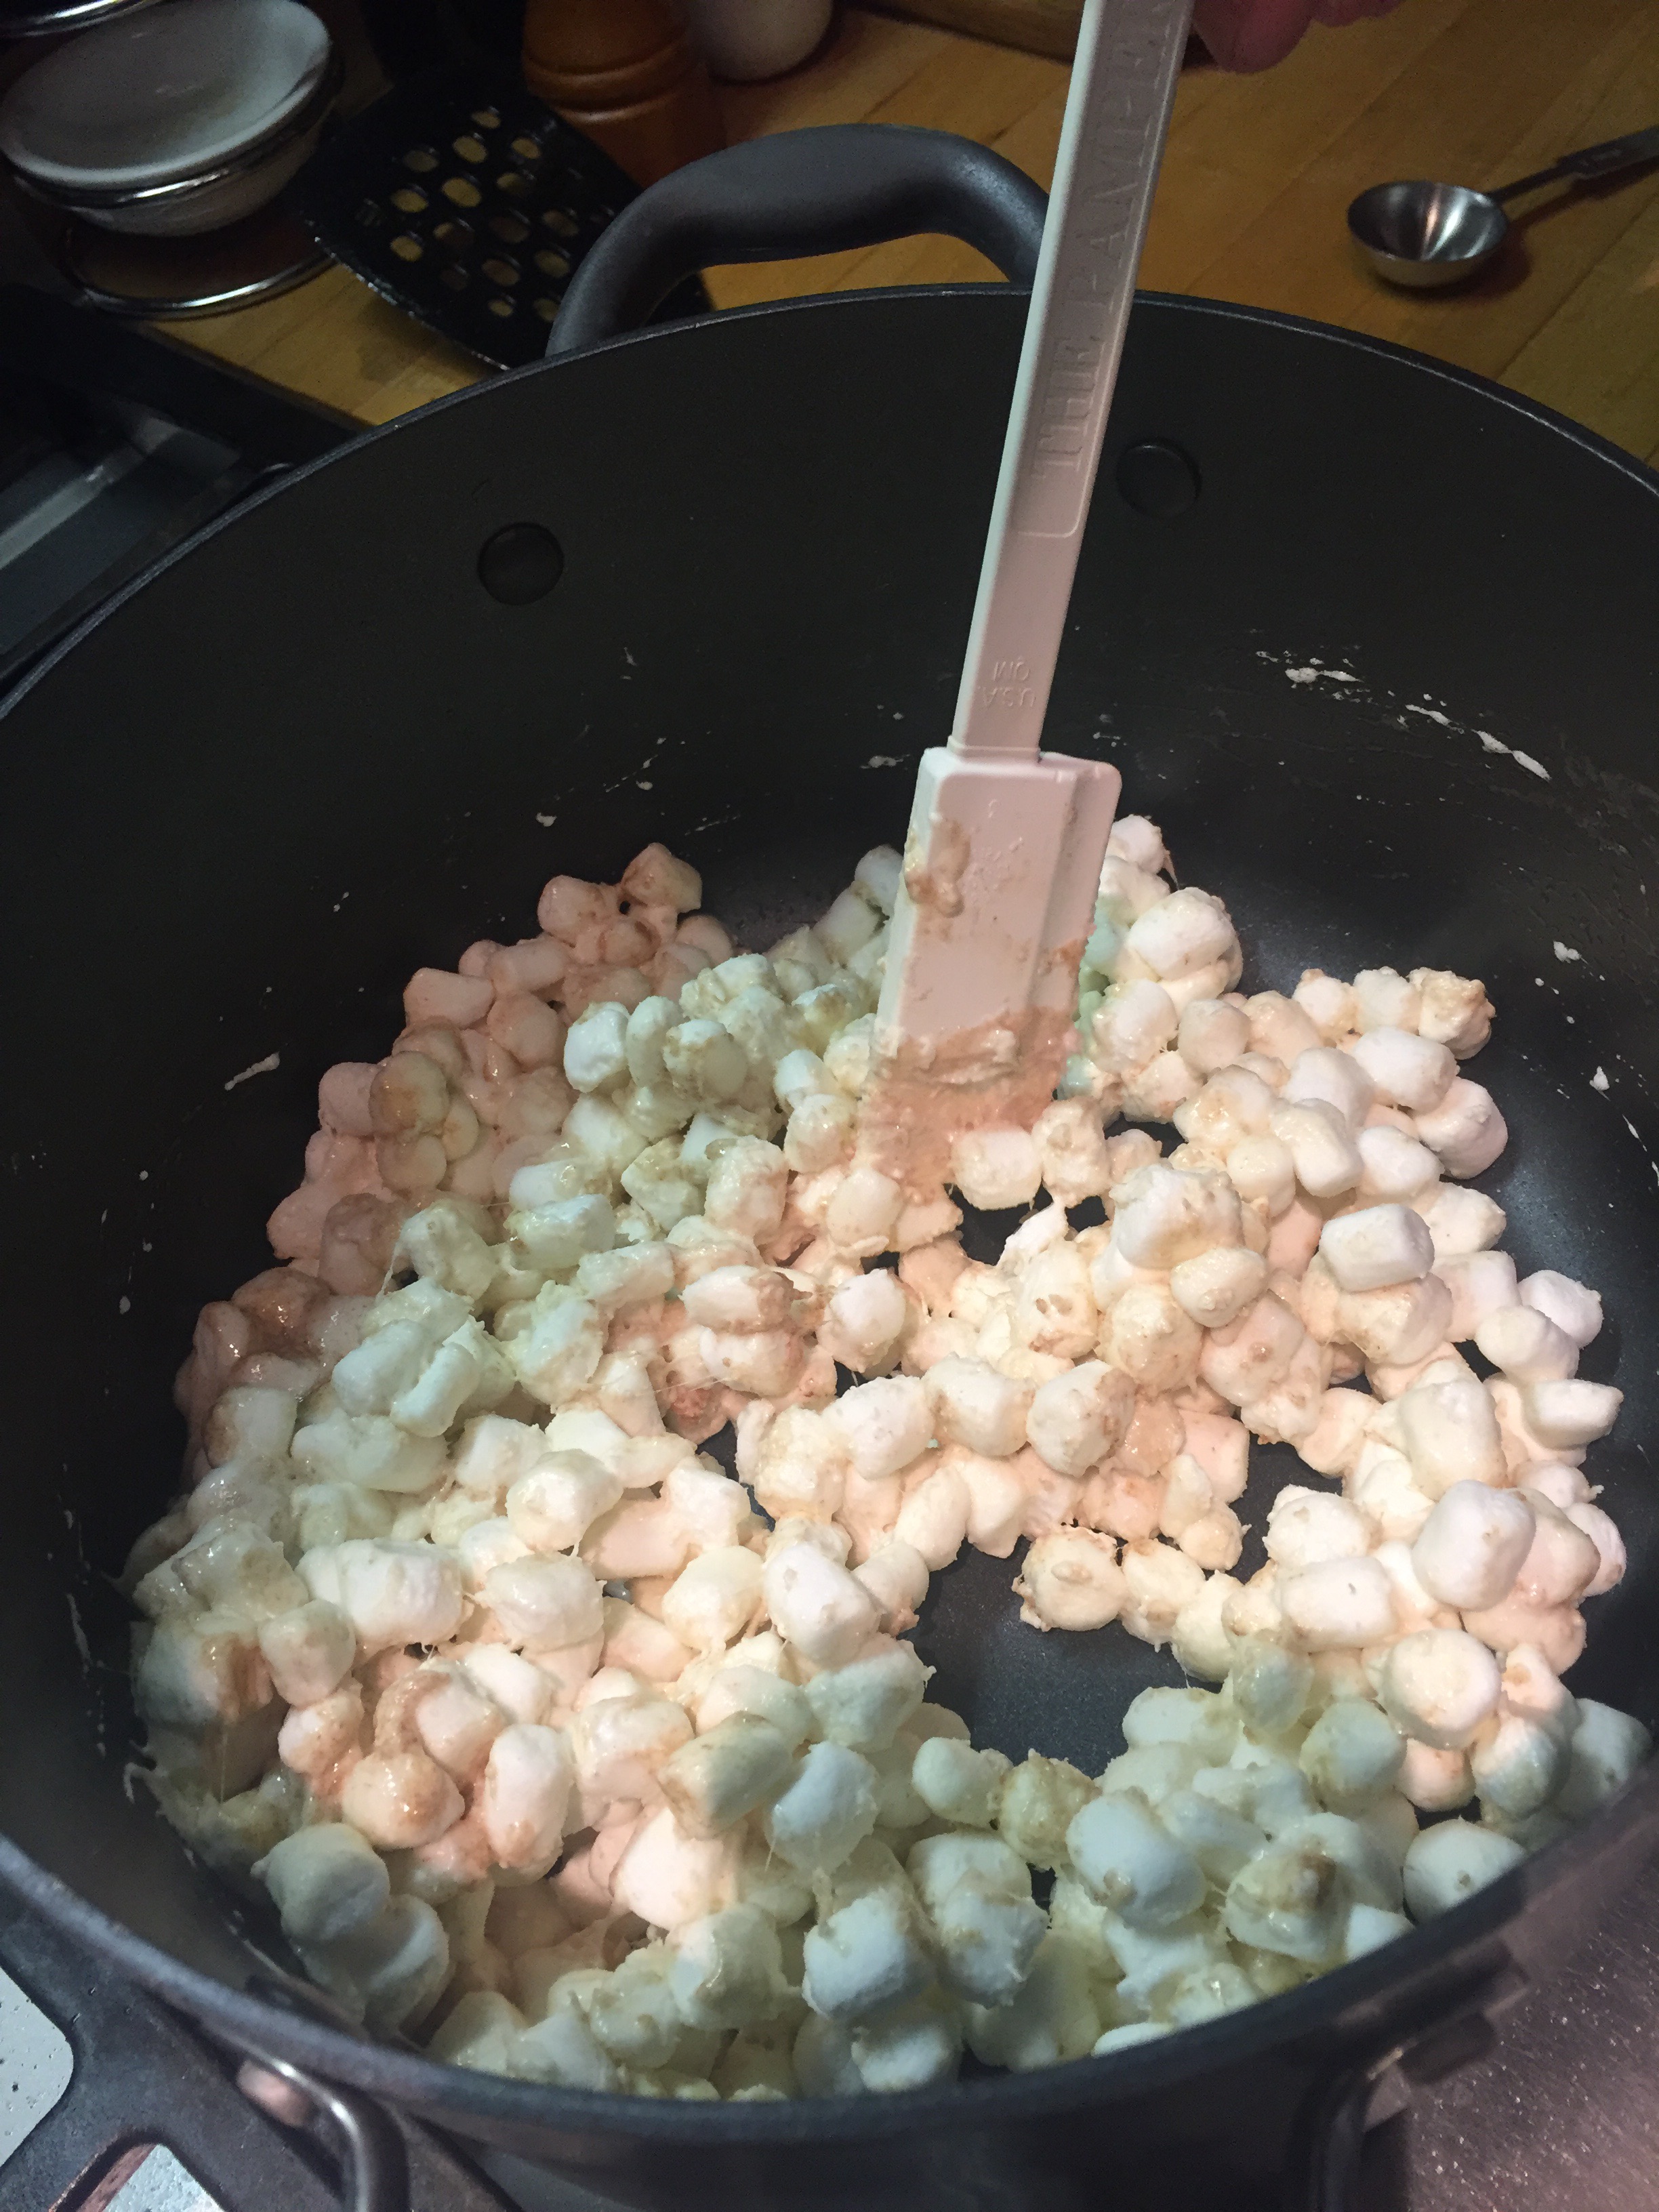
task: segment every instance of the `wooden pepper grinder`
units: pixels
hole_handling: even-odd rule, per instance
[[[688,40],[682,19],[671,0],[527,0],[522,58],[526,81],[532,92],[599,144],[641,186],[724,145],[724,131],[706,69]]]

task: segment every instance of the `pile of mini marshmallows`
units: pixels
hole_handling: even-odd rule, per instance
[[[1031,1208],[994,1267],[965,1258],[948,1192],[908,1193],[858,1155],[859,1114],[899,856],[873,851],[823,918],[761,954],[736,954],[688,866],[653,846],[611,887],[557,877],[541,896],[539,935],[416,974],[387,1058],[328,1070],[302,1183],[270,1222],[277,1265],[204,1311],[176,1392],[189,1425],[188,1493],[135,1549],[136,1685],[159,1800],[203,1856],[270,1896],[307,1969],[353,2014],[458,2063],[562,2086],[702,2100],[889,2093],[951,2079],[963,2054],[1019,2070],[1115,2049],[1279,1993],[1444,1909],[1595,1811],[1650,1749],[1640,1723],[1562,1685],[1584,1641],[1582,1605],[1620,1580],[1625,1551],[1583,1468],[1620,1399],[1575,1371],[1601,1319],[1596,1292],[1551,1271],[1517,1280],[1498,1204],[1459,1182],[1496,1160],[1507,1132],[1489,1092],[1458,1071],[1491,1029],[1482,985],[1440,970],[1304,975],[1294,994],[1238,994],[1239,945],[1220,901],[1171,884],[1158,831],[1133,817],[1115,830],[1082,977],[1079,1054],[1034,1128],[981,1131],[953,1146],[953,1188],[968,1206]],[[1170,1650],[1194,1686],[1145,1691],[1123,1716],[1127,1750],[1093,1778],[1060,1758],[976,1750],[907,1641],[929,1583],[967,1544],[1001,1559],[1027,1538],[1013,1589],[1031,1632],[1124,1632]],[[1237,1579],[1250,1437],[1292,1443],[1315,1477],[1272,1501],[1261,1571]],[[732,1425],[738,1480],[698,1448]],[[1103,1200],[1104,1224],[1073,1230],[1066,1210]]]

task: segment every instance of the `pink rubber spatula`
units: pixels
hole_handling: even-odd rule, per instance
[[[1121,779],[1111,765],[1040,750],[1040,741],[1168,121],[1188,34],[1191,0],[1086,0],[952,732],[948,743],[921,756],[872,1047],[872,1078],[861,1123],[860,1156],[922,1200],[947,1180],[950,1139],[970,1129],[1030,1125],[1054,1093],[1075,1016],[1078,974]]]

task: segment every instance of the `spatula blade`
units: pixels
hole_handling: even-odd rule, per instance
[[[910,1187],[927,1187],[940,1179],[929,1132],[944,1146],[965,1129],[1018,1124],[1029,1127],[1052,1096],[1071,1046],[1079,963],[1091,927],[1100,872],[1121,781],[1114,766],[1061,755],[965,756],[940,746],[923,753],[905,850],[902,886],[891,926],[872,1049],[872,1084],[861,1133],[861,1151]]]

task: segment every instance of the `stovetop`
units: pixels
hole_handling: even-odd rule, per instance
[[[109,1974],[33,1914],[8,1901],[0,1905],[0,2201],[4,2212],[329,2212],[339,2203],[323,2134],[280,2126],[238,2090],[235,2063],[173,2014]],[[1595,1943],[1565,1972],[1506,2012],[1496,2051],[1414,2100],[1369,2137],[1358,2212],[1659,2212],[1659,1864],[1611,1912]],[[414,2212],[609,2212],[590,2192],[503,2156],[485,2174],[472,2156],[422,2126],[405,2124]]]

